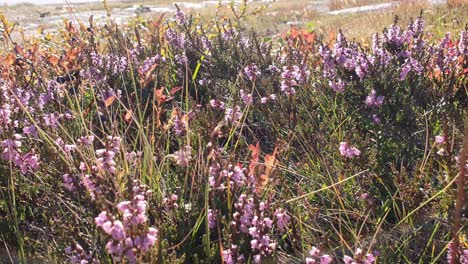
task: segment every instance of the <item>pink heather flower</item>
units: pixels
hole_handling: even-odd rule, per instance
[[[52,113],[48,114],[44,114],[43,117],[44,125],[47,126],[54,128],[57,128],[59,124],[59,115],[56,113]]]
[[[111,234],[113,239],[116,240],[122,240],[124,239],[126,235],[125,234],[125,230],[123,225],[121,221],[117,220],[115,221],[114,221],[112,230]]]
[[[247,94],[245,93],[243,89],[241,89],[240,92],[241,99],[243,100],[244,104],[248,105],[251,104],[252,104],[253,100],[252,95],[251,93]]]
[[[266,97],[262,97],[261,100],[261,104],[266,104],[268,102],[268,98]]]
[[[244,68],[244,73],[247,78],[252,81],[258,78],[261,74],[261,72],[259,68],[254,63],[249,65]]]
[[[242,116],[242,112],[239,106],[235,106],[234,108],[227,108],[225,111],[225,121],[228,122],[235,124],[240,120]]]
[[[188,166],[189,163],[192,158],[191,155],[192,148],[190,146],[186,146],[182,149],[177,151],[172,155],[175,160],[177,165],[184,166]]]
[[[28,171],[35,170],[39,168],[39,157],[35,154],[31,153],[27,153],[22,157],[22,161],[19,165],[22,174],[24,174],[28,172]]]
[[[439,136],[435,136],[435,142],[439,144],[441,144],[445,142],[445,137],[442,135],[437,135]]]
[[[38,136],[38,132],[35,126],[33,125],[29,125],[31,126],[24,127],[23,130],[23,134],[33,136],[31,137],[37,138]]]
[[[370,95],[367,96],[365,102],[366,105],[372,107],[379,107],[382,105],[384,98],[384,96],[377,96],[375,90],[372,90]]]
[[[351,158],[360,156],[361,152],[356,148],[351,146],[346,142],[341,142],[340,145],[339,150],[341,155],[347,158]]]
[[[372,117],[373,122],[376,124],[380,124],[381,123],[381,119],[377,116],[379,115],[373,114]]]
[[[76,186],[75,185],[72,177],[68,174],[63,174],[62,179],[63,177],[63,184],[65,188],[69,191],[74,191],[76,190]]]
[[[92,134],[91,136],[87,136],[81,137],[77,141],[80,145],[89,146],[91,146],[93,142],[95,137]]]
[[[212,99],[211,101],[210,99],[210,104],[212,108],[217,109],[224,110],[225,108],[225,103],[219,100]]]
[[[208,224],[210,229],[214,229],[216,226],[216,222],[217,218],[216,213],[213,209],[208,209]]]
[[[65,144],[63,147],[64,151],[68,153],[69,153],[77,148],[77,146],[73,144]]]
[[[352,257],[345,255],[343,259],[344,263],[347,264],[352,264],[352,263],[354,264],[354,261]]]
[[[290,219],[290,217],[284,209],[280,208],[277,208],[274,214],[277,220],[277,224],[278,228],[281,232],[284,232],[288,223]]]
[[[329,84],[332,89],[336,92],[340,93],[344,93],[346,86],[346,84],[340,79],[339,78],[336,82],[333,81],[329,81]]]
[[[322,256],[320,260],[320,264],[329,264],[331,263],[333,259],[328,255],[326,254]]]

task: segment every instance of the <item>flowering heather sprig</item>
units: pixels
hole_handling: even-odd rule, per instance
[[[341,79],[337,79],[337,81],[335,82],[330,80],[329,83],[330,87],[336,92],[341,93],[345,92],[346,85]]]
[[[175,135],[180,136],[186,133],[187,122],[183,120],[185,119],[183,117],[182,118],[178,112],[174,117],[173,130],[175,134]]]
[[[63,182],[64,188],[71,192],[75,191],[77,188],[77,182],[76,184],[75,180],[70,174],[66,173],[62,175]]]
[[[445,141],[445,136],[443,135],[439,135],[435,136],[435,142],[438,144],[443,144]]]
[[[278,208],[273,215],[276,221],[273,220],[270,216],[270,206],[268,202],[257,202],[254,197],[241,194],[235,204],[236,211],[233,215],[233,221],[230,226],[235,230],[238,230],[242,233],[249,234],[251,238],[250,244],[252,252],[254,253],[253,259],[255,263],[260,263],[261,259],[272,255],[276,249],[277,243],[275,239],[271,238],[273,234],[273,224],[275,223],[280,233],[284,233],[286,231],[285,227],[287,225],[290,218],[284,209]]]
[[[214,229],[216,227],[217,215],[217,211],[212,209],[208,209],[207,217],[208,219],[208,224],[210,229]]]
[[[221,169],[219,163],[213,163],[209,168],[209,178],[210,186],[214,189],[224,190],[227,186],[227,182],[229,179],[229,185],[232,187],[241,187],[246,185],[247,179],[246,175],[247,173],[246,169],[241,167],[237,165],[233,166],[234,165],[229,164],[226,169]]]
[[[280,208],[279,208],[275,211],[274,215],[276,219],[276,223],[278,228],[281,232],[284,232],[288,229],[286,229],[290,220],[290,217],[284,209]]]
[[[285,93],[287,96],[291,96],[295,94],[296,92],[295,88],[298,86],[302,79],[302,77],[299,66],[295,65],[291,66],[283,66],[283,70],[281,74],[282,81],[281,82],[281,91]]]
[[[246,77],[250,80],[253,81],[257,79],[261,76],[261,72],[257,65],[253,63],[254,64],[250,64],[244,68],[244,72]]]
[[[84,136],[80,137],[77,141],[77,143],[83,146],[92,146],[93,143],[95,138],[92,134],[91,136]]]
[[[235,108],[226,108],[225,112],[225,116],[224,118],[226,122],[235,124],[240,120],[242,116],[242,112],[240,107],[238,106],[233,107]]]
[[[384,96],[377,96],[377,94],[375,90],[372,90],[370,95],[367,96],[365,102],[366,105],[370,107],[376,107],[376,108],[381,106],[384,100]]]
[[[240,256],[238,253],[238,246],[236,245],[231,245],[231,247],[222,251],[221,254],[222,254],[222,258],[225,264],[233,264],[244,263],[245,259],[243,255],[241,254]]]
[[[400,81],[404,80],[409,72],[413,71],[414,72],[419,75],[421,74],[423,70],[423,66],[420,63],[420,62],[415,59],[411,57],[407,59],[406,60],[401,69],[400,77]]]
[[[243,89],[241,89],[240,92],[240,96],[244,103],[244,104],[248,105],[252,104],[253,100],[252,95],[252,93],[248,93],[250,94],[245,93]]]
[[[165,32],[164,36],[165,36],[166,41],[174,48],[183,50],[185,47],[186,40],[185,38],[185,34],[183,33],[178,33],[175,29],[171,28],[168,28]]]
[[[225,41],[229,41],[230,40],[235,36],[237,32],[234,28],[229,26],[229,28],[224,30],[222,34],[222,36]]]
[[[172,210],[174,210],[178,208],[177,199],[178,201],[178,197],[175,193],[169,196],[171,197],[168,198],[164,198],[163,200],[165,211],[168,212]]]
[[[1,156],[2,159],[12,163],[19,168],[22,174],[26,174],[27,172],[35,170],[39,168],[39,157],[36,153],[31,152],[21,155],[21,151],[20,148],[22,145],[21,139],[24,138],[19,134],[14,134],[13,139],[6,139],[1,142],[1,145],[3,149]]]
[[[95,168],[99,171],[108,172],[115,175],[116,169],[116,163],[114,159],[119,152],[120,152],[121,138],[116,136],[107,136],[106,148],[96,150],[96,156],[97,156]]]
[[[157,229],[152,227],[146,228],[146,223],[148,219],[146,213],[147,205],[146,198],[152,193],[149,191],[144,192],[144,187],[134,183],[131,200],[122,202],[117,205],[117,208],[122,217],[123,222],[107,211],[102,211],[95,219],[96,225],[102,229],[110,238],[106,245],[107,252],[111,255],[114,261],[120,261],[126,258],[129,263],[137,263],[140,256],[151,249],[155,244],[158,238],[158,233]]]
[[[352,257],[345,255],[343,259],[344,263],[347,264],[372,264],[376,263],[376,256],[377,258],[379,254],[376,250],[372,253],[364,254],[363,250],[361,248],[357,248],[354,253],[354,257]]]
[[[351,158],[360,156],[361,152],[356,148],[351,146],[346,142],[341,142],[340,145],[339,150],[341,155],[347,158]]]
[[[327,254],[322,254],[320,250],[314,246],[309,252],[310,256],[306,258],[306,264],[328,264],[332,262],[333,258]]]
[[[177,165],[187,167],[192,158],[191,154],[192,150],[191,146],[186,146],[181,149],[175,152],[172,156],[176,162]]]
[[[211,101],[210,99],[210,106],[215,109],[225,110],[225,103],[222,101],[216,99],[212,99]]]
[[[448,245],[447,256],[447,263],[450,264],[460,263],[461,264],[468,264],[468,249],[466,248],[455,248],[455,243],[451,242],[450,241]],[[453,254],[454,251],[458,251],[459,259],[460,260],[454,259],[452,258]]]
[[[464,55],[467,55],[468,53],[468,36],[466,32],[467,31],[461,31],[460,35],[460,39],[458,45],[459,52]]]
[[[100,262],[96,258],[92,258],[93,253],[92,251],[88,252],[86,252],[80,244],[74,244],[74,245],[66,247],[64,251],[66,256],[68,257],[71,264],[96,264]]]
[[[174,14],[174,20],[180,25],[187,25],[188,23],[187,17],[186,14],[182,10],[178,9],[177,10]]]
[[[166,61],[164,60],[166,59],[158,54],[157,55],[145,59],[139,69],[142,73],[146,73],[155,65],[159,63],[161,62],[159,61]]]

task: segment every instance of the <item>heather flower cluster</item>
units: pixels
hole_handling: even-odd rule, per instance
[[[344,263],[347,264],[372,264],[376,263],[376,258],[378,257],[379,253],[375,251],[373,253],[369,253],[365,254],[365,253],[361,248],[357,248],[354,253],[354,257],[352,257],[345,255],[343,259]]]
[[[147,211],[148,204],[146,199],[151,196],[151,191],[144,191],[144,186],[134,185],[132,192],[132,200],[120,202],[117,206],[118,212],[121,218],[107,211],[102,211],[95,219],[96,225],[106,234],[110,236],[110,238],[106,245],[106,250],[113,257],[114,261],[121,261],[126,258],[129,263],[137,263],[140,256],[154,247],[158,238],[158,230],[153,227],[147,227],[148,218]]]
[[[346,142],[341,142],[339,148],[339,149],[341,156],[348,158],[350,158],[359,157],[361,153],[357,148],[350,145]]]
[[[327,264],[332,263],[333,258],[330,255],[326,254],[322,254],[321,250],[315,247],[311,247],[313,248],[309,251],[309,254],[310,256],[306,258],[305,262],[307,263],[305,264]]]
[[[69,258],[69,262],[72,264],[96,264],[100,262],[95,258],[93,258],[92,253],[93,252],[86,252],[80,244],[74,244],[71,246],[66,247],[64,251],[66,256]]]

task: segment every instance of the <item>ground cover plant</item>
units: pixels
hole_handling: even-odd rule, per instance
[[[218,16],[208,21],[181,11],[151,20],[139,20],[127,26],[112,23],[98,24],[92,19],[79,23],[67,22],[55,36],[41,36],[18,43],[11,39],[12,25],[1,16],[5,42],[1,52],[0,103],[0,228],[5,262],[100,263],[468,263],[466,231],[466,154],[468,143],[466,133],[468,37],[465,30],[439,38],[425,30],[424,16],[416,14],[408,24],[401,24],[396,16],[393,23],[372,36],[372,44],[364,45],[339,32],[333,38],[294,28],[277,38],[263,38],[254,31],[242,30],[247,5],[232,7],[232,20]]]

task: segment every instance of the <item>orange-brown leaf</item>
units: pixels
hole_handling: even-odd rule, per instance
[[[257,164],[258,164],[260,152],[260,147],[258,141],[256,145],[254,145],[250,144],[248,148],[249,148],[250,151],[252,151],[251,158],[249,166],[249,170],[252,174],[253,173]]]
[[[128,123],[130,123],[133,118],[133,112],[130,110],[128,110],[125,115],[124,117],[124,121]]]
[[[116,96],[114,95],[112,95],[106,99],[105,102],[105,106],[106,108],[112,105],[116,99]]]
[[[10,53],[7,57],[6,60],[7,64],[10,65],[14,65],[16,61],[15,55]]]
[[[182,86],[175,86],[177,87],[173,87],[170,92],[170,95],[174,95],[174,94],[182,89]]]
[[[59,57],[58,57],[55,55],[49,55],[47,58],[47,60],[51,65],[55,67],[56,66],[58,65],[59,61]]]

